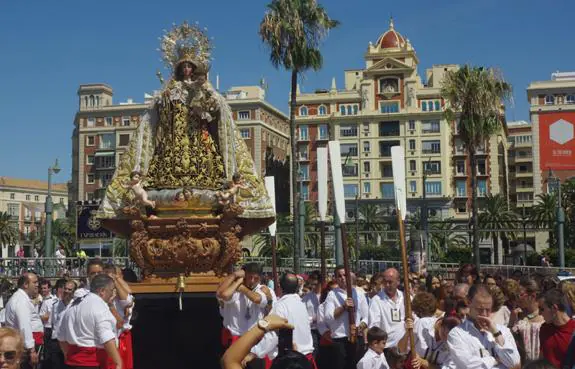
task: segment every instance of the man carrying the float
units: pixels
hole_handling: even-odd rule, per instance
[[[65,362],[68,368],[93,368],[106,367],[108,357],[112,359],[116,369],[122,369],[122,361],[116,345],[116,320],[109,309],[108,302],[112,300],[115,288],[113,279],[107,275],[99,274],[90,281],[90,292],[79,298],[75,299],[63,316],[57,335],[61,347],[65,357]]]

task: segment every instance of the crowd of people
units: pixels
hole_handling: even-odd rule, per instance
[[[432,274],[422,275],[409,273],[409,294],[401,282],[400,272],[392,267],[370,277],[350,273],[352,295],[347,294],[346,271],[343,266],[336,267],[332,277],[323,280],[319,271],[303,276],[288,272],[283,274],[277,287],[268,276],[263,276],[261,266],[251,262],[228,276],[217,289],[217,297],[223,321],[222,344],[227,349],[222,359],[223,369],[256,368],[377,369],[494,368],[548,368],[575,369],[575,282],[560,283],[550,276],[523,276],[519,270],[510,278],[478,274],[473,265],[462,265],[454,280],[446,280]],[[412,315],[406,316],[405,298],[411,301]]]
[[[17,282],[17,288],[9,298],[5,308],[0,311],[0,368],[24,368],[58,369],[69,368],[133,369],[131,330],[130,322],[134,305],[134,299],[120,269],[113,265],[104,265],[100,259],[91,259],[87,264],[87,278],[80,280],[64,278],[57,280],[53,286],[49,280],[40,278],[36,273],[29,271],[21,275]]]

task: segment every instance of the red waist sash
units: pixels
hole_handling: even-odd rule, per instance
[[[75,345],[70,344],[68,347],[68,351],[66,357],[65,363],[69,366],[75,366],[96,367],[100,365],[100,363],[98,360],[98,351],[103,351],[95,347],[82,347]]]
[[[36,345],[43,345],[44,341],[44,332],[32,332],[33,338]]]

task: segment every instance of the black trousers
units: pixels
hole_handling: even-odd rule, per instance
[[[347,338],[338,338],[333,340],[331,347],[331,362],[330,364],[332,369],[356,369],[357,359],[357,342],[352,344]]]
[[[313,354],[315,360],[317,361],[319,352],[319,343],[321,336],[318,330],[313,329],[312,331],[311,329],[311,335],[312,335],[314,351]]]
[[[65,369],[64,358],[63,352],[62,352],[59,344],[57,340],[49,339],[45,344],[45,359],[43,365],[43,369]]]

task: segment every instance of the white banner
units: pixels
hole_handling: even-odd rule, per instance
[[[318,204],[319,214],[321,221],[325,221],[327,214],[328,192],[328,149],[325,147],[318,147],[317,150],[318,186]]]
[[[391,148],[392,164],[393,175],[394,183],[394,190],[396,206],[401,212],[403,220],[405,220],[407,210],[406,209],[406,189],[405,166],[405,157],[404,148],[400,146],[394,146]]]
[[[265,186],[273,208],[274,212],[275,214],[276,212],[275,189],[274,177],[272,176],[266,176],[264,179]],[[268,228],[271,236],[275,236],[277,227],[277,222],[272,223]]]
[[[339,141],[328,141],[329,149],[332,177],[333,186],[336,209],[337,214],[341,223],[345,223],[345,202],[342,169],[340,143]]]

